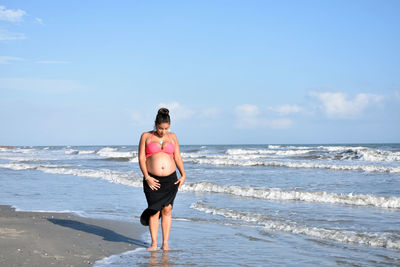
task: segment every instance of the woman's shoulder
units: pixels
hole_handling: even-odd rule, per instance
[[[141,135],[141,137],[146,137],[152,134],[153,131],[145,131],[147,132],[143,132]]]
[[[169,132],[169,134],[171,137],[172,138],[176,140],[177,140],[177,137],[175,133],[171,132]]]

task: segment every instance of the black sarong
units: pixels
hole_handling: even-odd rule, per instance
[[[174,184],[178,180],[177,177],[176,171],[171,174],[167,176],[157,176],[149,173],[150,176],[158,180],[160,184],[160,188],[157,190],[151,190],[146,180],[143,179],[143,187],[146,198],[148,204],[148,208],[144,210],[140,218],[141,224],[146,226],[149,225],[149,216],[153,215],[162,210],[162,208],[169,205],[169,204],[173,205],[174,200],[178,190],[178,184]],[[160,215],[161,218],[161,211]]]

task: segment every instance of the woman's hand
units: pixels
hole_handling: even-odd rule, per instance
[[[151,190],[158,190],[160,187],[159,181],[156,179],[150,176],[148,176],[148,177],[144,179],[146,180]]]
[[[182,188],[181,187],[184,183],[186,179],[186,176],[185,175],[181,176],[175,183],[176,184],[180,183],[179,184],[178,188]]]

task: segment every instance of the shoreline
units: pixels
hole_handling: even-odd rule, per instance
[[[118,254],[148,245],[139,239],[146,230],[138,223],[117,221],[106,219],[96,219],[80,217],[70,213],[18,211],[8,205],[0,205],[0,266],[91,266],[97,261],[115,254]]]

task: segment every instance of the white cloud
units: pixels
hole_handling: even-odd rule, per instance
[[[17,40],[23,40],[27,38],[24,33],[16,33],[8,32],[7,30],[1,29],[0,30],[0,41]]]
[[[153,124],[154,120],[154,118],[150,117],[150,114],[143,115],[141,112],[135,111],[137,110],[128,109],[127,111],[130,117],[134,124],[138,125],[145,126],[145,125],[150,126]]]
[[[235,108],[235,112],[237,117],[237,122],[236,126],[239,128],[252,128],[257,126],[260,122],[259,114],[259,110],[258,106],[247,104],[242,105],[238,106]]]
[[[9,64],[13,61],[24,61],[24,59],[23,58],[8,56],[0,56],[0,64]]]
[[[158,108],[164,107],[170,110],[170,116],[174,118],[174,120],[183,120],[189,118],[191,118],[195,113],[196,112],[192,109],[190,109],[181,105],[177,102],[172,102],[168,103],[160,103],[158,106]]]
[[[399,91],[395,91],[394,94],[395,99],[400,100],[400,92]]]
[[[37,93],[53,94],[54,93],[64,93],[83,89],[85,87],[80,84],[74,81],[70,80],[59,80],[28,78],[0,78],[0,89],[10,90],[29,91]]]
[[[381,103],[384,97],[380,95],[361,93],[356,95],[353,99],[349,99],[347,94],[339,92],[325,92],[321,93],[311,92],[310,95],[317,98],[321,102],[321,107],[329,118],[353,118],[361,116],[365,109],[375,104]]]
[[[64,61],[52,60],[45,60],[43,61],[38,61],[35,63],[42,64],[65,64],[69,63],[68,61]]]
[[[281,115],[288,115],[294,113],[298,113],[302,111],[302,107],[301,107],[297,105],[292,105],[287,104],[283,105],[274,107],[269,107],[268,109],[280,114]]]
[[[236,118],[237,118],[236,127],[246,129],[244,128],[249,128],[266,127],[276,129],[281,129],[288,128],[294,124],[290,119],[286,118],[268,118],[262,115],[258,106],[249,104],[243,104],[245,105],[240,105],[235,108]]]
[[[287,118],[279,118],[277,119],[273,119],[266,121],[266,126],[270,128],[277,129],[285,129],[291,127],[293,124],[292,120],[291,120]]]
[[[159,108],[163,107],[169,109],[171,118],[171,120],[176,121],[182,121],[191,119],[195,118],[195,119],[200,121],[205,119],[209,120],[213,120],[217,119],[220,114],[220,109],[211,107],[203,108],[190,108],[182,105],[175,101],[176,102],[165,103],[161,103],[157,106],[157,110],[151,111],[139,111],[131,109],[127,109],[128,114],[134,123],[138,125],[149,125],[149,122],[154,122],[155,117],[157,112]]]
[[[41,18],[37,18],[36,16],[35,21],[35,22],[39,24],[44,25],[43,20]]]
[[[0,6],[0,20],[12,22],[18,22],[23,21],[23,16],[27,15],[25,14],[27,13],[23,10],[19,9],[16,10],[6,9],[5,6]]]
[[[217,119],[220,114],[220,110],[217,108],[209,107],[211,108],[205,108],[201,109],[200,108],[199,115],[201,118],[210,119]]]

